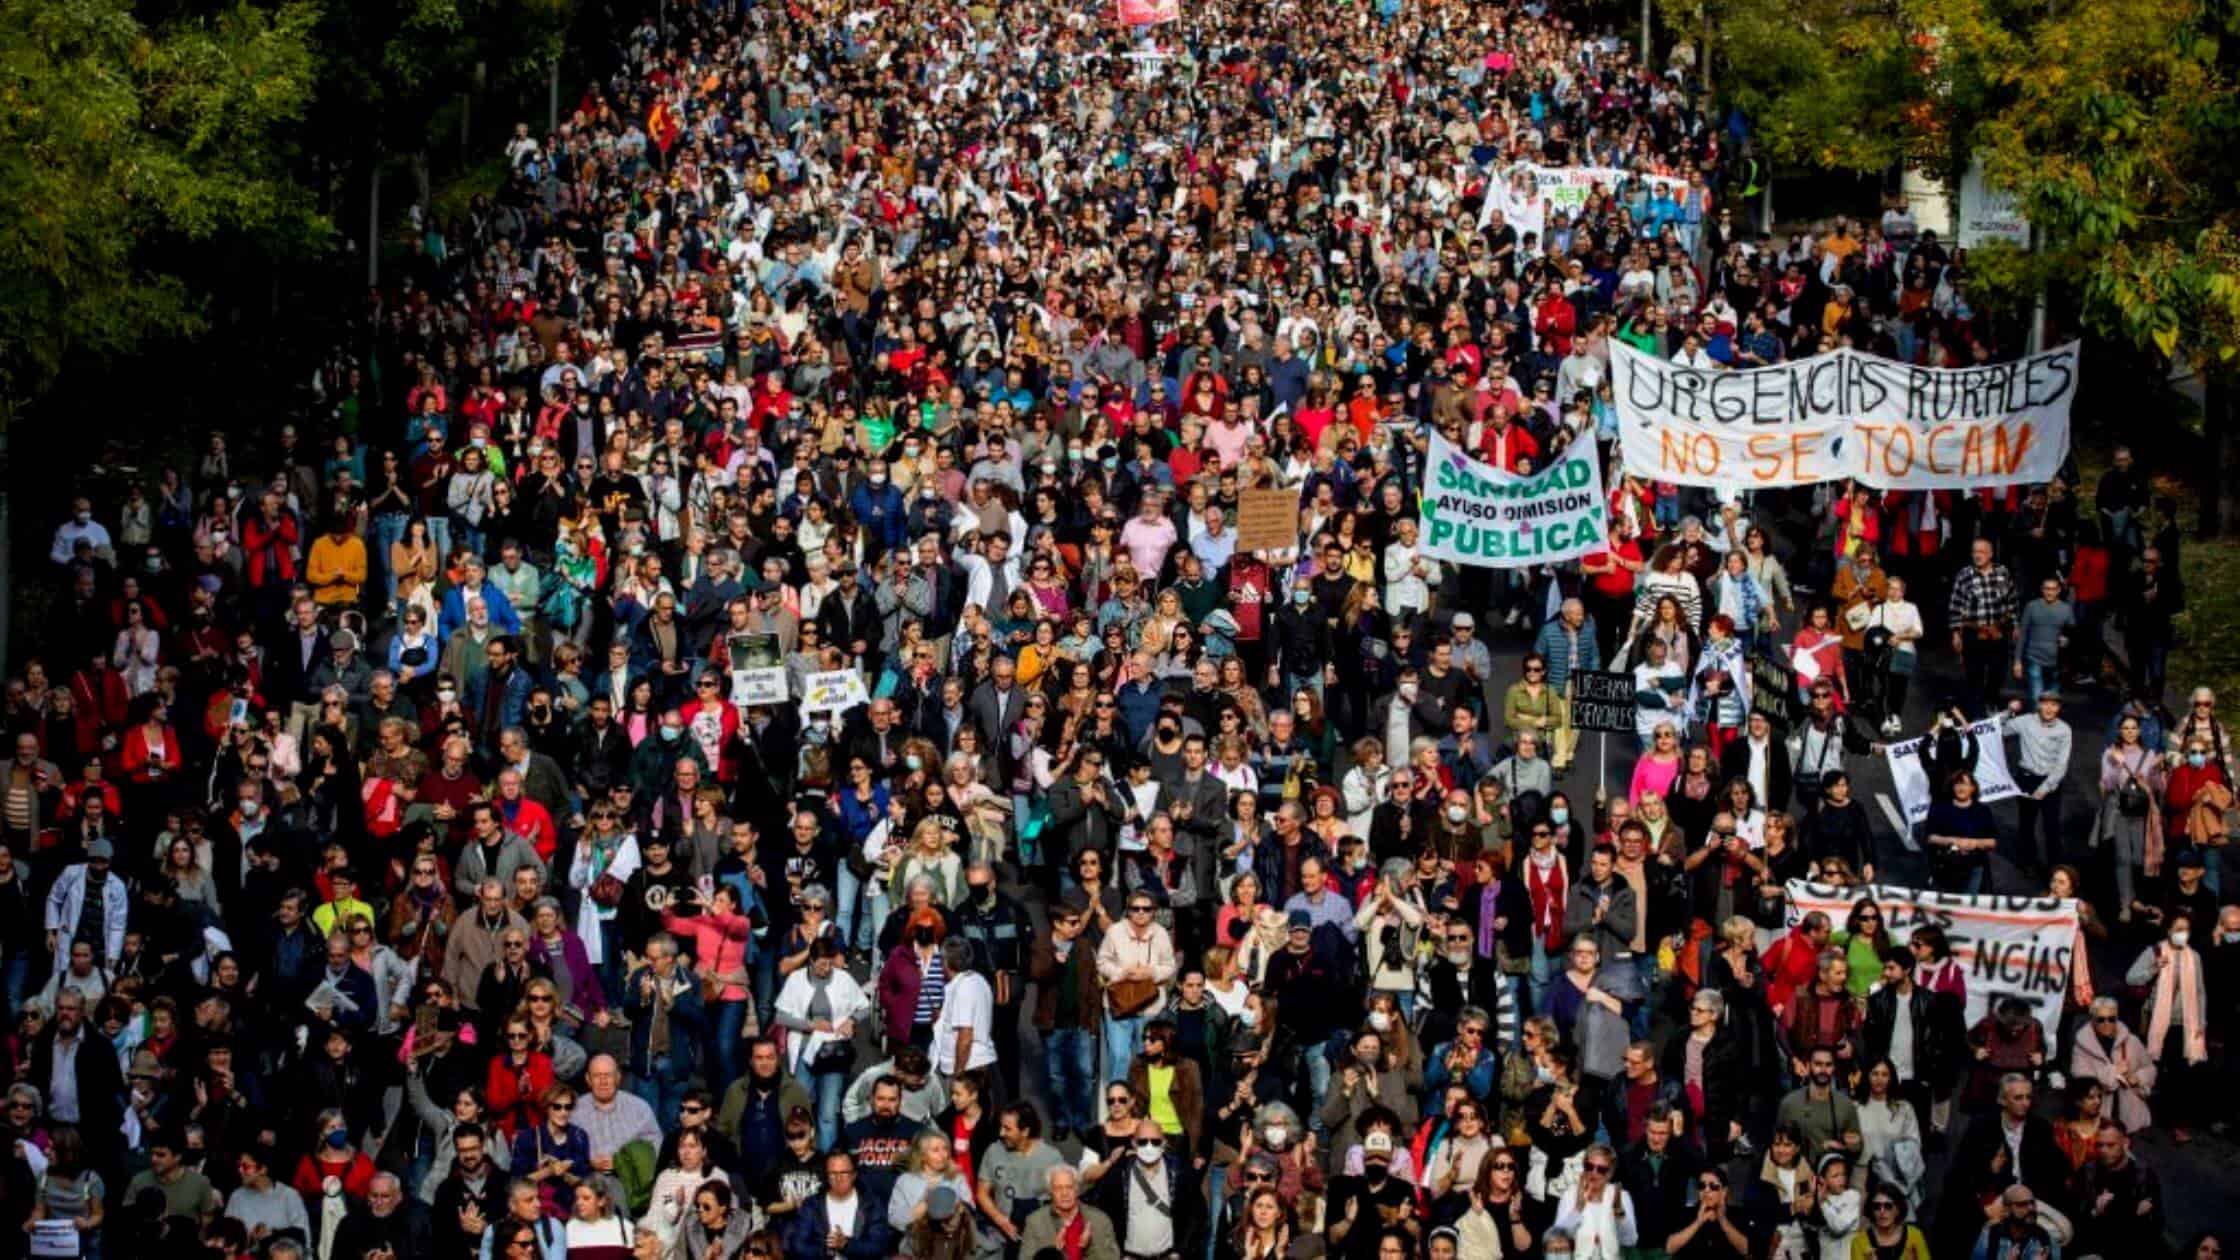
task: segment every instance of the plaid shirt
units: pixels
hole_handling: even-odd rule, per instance
[[[1985,625],[2010,625],[2016,616],[2018,599],[2016,586],[2009,572],[2003,565],[1994,564],[1987,570],[1979,570],[1971,565],[1960,573],[1952,588],[1949,606],[1949,619],[1956,629]]]

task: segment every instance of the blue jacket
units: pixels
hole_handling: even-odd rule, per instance
[[[691,1076],[696,1062],[696,1047],[702,1036],[704,1013],[699,986],[691,968],[679,959],[673,975],[683,980],[669,1010],[671,1071],[676,1076]],[[650,966],[639,966],[624,982],[624,1008],[630,1022],[628,1071],[642,1077],[648,1075],[648,1044],[653,1024],[653,1005],[640,985],[640,977],[651,975]]]
[[[838,1254],[850,1260],[881,1260],[895,1250],[898,1244],[895,1232],[887,1223],[885,1206],[873,1204],[859,1184],[857,1195],[859,1201],[855,1224],[857,1231]],[[829,1255],[825,1244],[831,1228],[824,1192],[807,1199],[795,1214],[785,1236],[785,1254],[789,1256],[822,1257]]]
[[[525,714],[527,701],[533,685],[526,667],[517,663],[507,674],[502,684],[504,691],[500,704],[502,725],[509,726],[519,725]],[[474,673],[466,680],[462,700],[462,707],[471,722],[479,727],[492,671],[484,669]]]
[[[850,511],[866,534],[884,550],[902,546],[906,537],[906,505],[900,490],[891,483],[875,487],[867,481],[857,485],[848,496]]]
[[[1566,631],[1560,616],[1543,625],[1535,638],[1533,650],[1544,658],[1547,664],[1547,684],[1560,692],[1567,685],[1571,668],[1571,649]],[[1578,667],[1591,672],[1601,669],[1596,623],[1591,614],[1584,617],[1578,632]]]
[[[491,625],[508,634],[520,634],[523,625],[508,596],[486,579],[477,594],[485,601]],[[438,647],[447,642],[452,631],[465,624],[467,620],[466,597],[463,586],[454,586],[445,594],[439,616],[437,631]]]

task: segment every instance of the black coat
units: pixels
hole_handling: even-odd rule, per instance
[[[1730,1149],[1729,1124],[1743,1118],[1749,1092],[1747,1048],[1734,1027],[1728,1026],[1716,1033],[1704,1048],[1702,1071],[1702,1114],[1689,1116],[1699,1147],[1714,1159],[1724,1159]],[[1660,1069],[1663,1078],[1680,1084],[1685,1098],[1687,1033],[1676,1034],[1667,1044]]]
[[[364,1207],[351,1211],[337,1227],[332,1255],[333,1260],[362,1260],[367,1252],[385,1249],[398,1260],[434,1254],[430,1214],[426,1206],[409,1194],[387,1217],[377,1217]]]
[[[1941,1092],[1949,1088],[1957,1078],[1967,1052],[1964,1016],[1960,1000],[1950,993],[1934,993],[1917,985],[1907,999],[1914,1042],[1912,1055],[1916,1078]],[[1866,1066],[1888,1056],[1895,1027],[1898,996],[1894,986],[1882,985],[1869,996],[1864,1031]]]
[[[1760,803],[1771,812],[1786,812],[1790,804],[1793,786],[1792,771],[1786,741],[1777,734],[1769,735],[1766,780],[1766,800]],[[1746,735],[1730,742],[1722,751],[1719,762],[1722,781],[1747,777],[1749,766],[1749,742]]]
[[[88,1148],[89,1161],[100,1167],[108,1166],[122,1140],[125,1089],[121,1067],[112,1046],[89,1022],[80,1026],[80,1044],[73,1060],[73,1078],[79,1116],[78,1126]],[[53,1055],[59,1029],[51,1024],[35,1041],[25,1080],[39,1089],[51,1108],[55,1097]]]

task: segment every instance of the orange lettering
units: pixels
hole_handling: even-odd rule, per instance
[[[1931,472],[1938,475],[1949,475],[1952,470],[1937,463],[1937,443],[1940,435],[1951,432],[1955,426],[1947,425],[1940,425],[1931,429],[1926,436],[1928,466]],[[1975,430],[1971,428],[1968,435],[1968,445],[1971,449],[1974,445]],[[1963,456],[1963,472],[1967,457]]]
[[[1915,458],[1914,440],[1911,431],[1902,427],[1894,427],[1891,431],[1891,437],[1884,447],[1883,463],[1887,474],[1896,479],[1910,474]],[[1904,447],[1902,464],[1898,461],[1900,437]]]
[[[2020,469],[2034,440],[2034,428],[2026,421],[2018,421],[2015,427],[2015,442],[2010,452],[2007,427],[2002,424],[1993,429],[1993,462],[2000,474],[2010,476]]]
[[[1747,447],[1750,458],[1761,462],[1752,469],[1752,476],[1761,483],[1772,483],[1781,479],[1781,455],[1778,449],[1778,438],[1772,435],[1759,434],[1748,439]]]
[[[1659,429],[1659,461],[1662,466],[1678,475],[1716,475],[1720,464],[1720,451],[1717,441],[1706,434],[1679,434],[1677,442],[1671,429]]]

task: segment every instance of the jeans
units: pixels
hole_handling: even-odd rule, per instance
[[[2048,690],[2057,690],[2059,685],[2059,671],[2057,663],[2041,664],[2027,660],[2023,664],[2025,700],[2034,705],[2039,696]]]
[[[743,1037],[750,1005],[747,999],[721,1001],[711,1004],[712,1065],[715,1077],[709,1083],[712,1094],[719,1099],[731,1082],[737,1079],[742,1070]]]
[[[874,879],[865,885],[864,903],[859,920],[860,948],[867,953],[871,952],[892,909],[891,900],[885,883]]]
[[[1327,1097],[1332,1071],[1328,1040],[1306,1044],[1301,1049],[1310,1098],[1318,1100]],[[1328,1139],[1329,1127],[1323,1122],[1319,1105],[1311,1105],[1310,1128],[1319,1139]]]
[[[689,1066],[672,1054],[649,1057],[646,1073],[630,1073],[629,1086],[632,1092],[643,1099],[652,1107],[658,1124],[668,1129],[677,1126],[683,1096],[692,1082]]]
[[[2041,800],[2033,794],[2046,782],[2042,777],[2018,769],[2014,776],[2023,793],[2018,799],[2019,824],[2013,859],[2027,871],[2048,870],[2062,858],[2062,791],[2058,782]],[[2044,837],[2043,860],[2040,860],[2038,837],[2042,827]]]
[[[1650,1034],[1650,1014],[1659,1004],[1655,999],[1659,983],[1656,952],[1651,948],[1631,956],[1631,961],[1643,998],[1634,1004],[1628,1015],[1629,1026],[1635,1039],[1646,1039]]]
[[[815,1103],[819,1149],[828,1151],[836,1148],[840,1132],[843,1100],[847,1083],[846,1072],[809,1072],[807,1082]]]
[[[0,966],[0,990],[4,990],[7,1016],[11,1019],[37,990],[33,977],[33,958],[29,952],[11,955]]]
[[[1293,694],[1303,691],[1311,691],[1320,699],[1324,693],[1324,676],[1322,670],[1318,669],[1310,674],[1296,674],[1286,670],[1283,676],[1286,691]]]
[[[1530,1003],[1525,1014],[1537,1013],[1541,1011],[1547,999],[1547,993],[1553,977],[1552,961],[1546,951],[1544,939],[1535,934],[1532,945],[1532,954],[1529,973]]]
[[[596,965],[597,975],[607,1006],[618,1011],[622,1001],[624,979],[622,949],[618,931],[613,920],[601,920],[598,925],[602,950],[602,961]]]
[[[1146,1016],[1115,1017],[1106,1015],[1103,1025],[1103,1048],[1105,1064],[1105,1080],[1110,1081],[1124,1081],[1128,1078],[1134,1057],[1141,1052],[1144,1027],[1148,1020]]]
[[[1209,1169],[1206,1201],[1210,1223],[1217,1227],[1207,1230],[1205,1260],[1214,1260],[1219,1243],[1234,1228],[1218,1218],[1225,1203],[1225,1166],[1213,1162]]]
[[[1091,1095],[1097,1086],[1095,1074],[1096,1037],[1088,1030],[1077,1027],[1050,1029],[1042,1034],[1047,1089],[1053,1127],[1085,1131],[1094,1123],[1098,1106]]]
[[[838,870],[837,908],[836,921],[842,943],[851,950],[864,947],[855,937],[858,920],[857,907],[861,892],[861,880],[843,860]]]
[[[385,581],[385,594],[389,603],[393,605],[396,595],[396,577],[389,564],[390,547],[400,541],[410,520],[408,514],[391,512],[377,515],[373,518],[373,544],[369,560],[377,566]]]
[[[451,531],[451,523],[447,515],[436,514],[425,517],[431,542],[435,549],[441,564],[448,561],[452,542]]]
[[[777,972],[778,948],[774,942],[765,942],[757,951],[753,964],[755,1000],[759,1026],[765,1029],[772,1027],[774,1020],[774,1006],[777,989]]]

